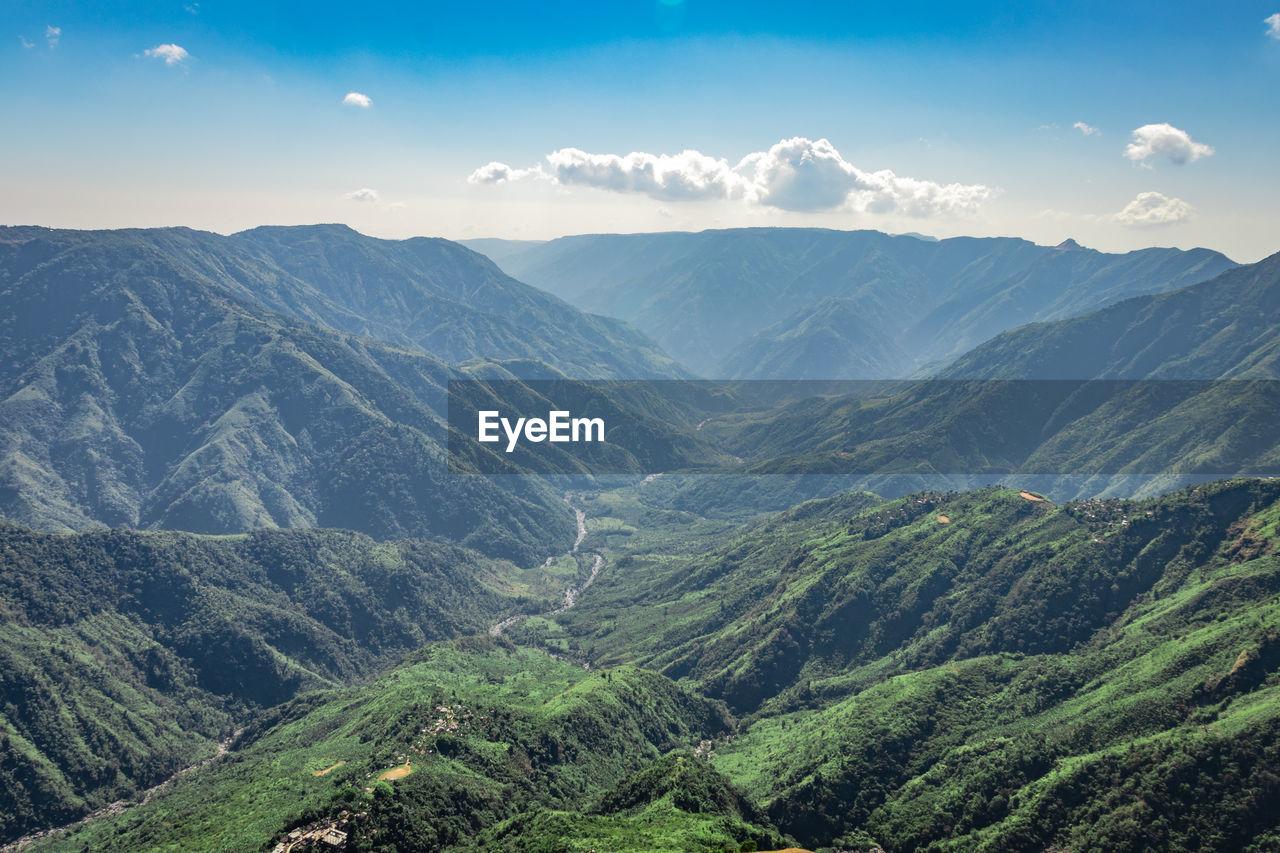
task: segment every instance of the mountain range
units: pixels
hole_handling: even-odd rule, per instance
[[[555,493],[535,482],[496,485],[479,478],[450,478],[444,458],[447,379],[464,375],[422,348],[346,333],[281,314],[247,292],[248,273],[226,274],[232,255],[203,250],[231,239],[190,232],[63,232],[9,228],[0,236],[0,513],[41,530],[80,530],[102,525],[233,533],[262,526],[343,526],[381,537],[437,534],[534,565],[572,536],[572,522]],[[503,277],[481,257],[457,247],[456,254],[497,288],[508,286],[564,314],[540,345],[572,352],[573,318],[591,329],[591,318]],[[646,357],[617,338],[606,348],[579,341],[594,363]],[[317,300],[316,294],[260,270],[255,284],[279,303],[285,293]],[[427,312],[433,303],[415,290],[415,305]],[[389,293],[393,282],[373,275]]]
[[[1070,240],[1051,248],[1012,238],[955,238],[937,241],[865,231],[757,228],[699,232],[565,237],[541,243],[485,241],[472,243],[515,277],[553,292],[581,308],[628,320],[694,372],[718,378],[833,379],[898,378],[938,368],[1000,332],[1028,323],[1066,318],[1135,296],[1166,291],[1213,277],[1235,265],[1227,257],[1209,250],[1148,249],[1117,255],[1087,249]]]
[[[1269,408],[1280,348],[1280,255],[1241,267],[1211,250],[1152,249],[1120,255],[1022,241],[790,229],[574,237],[549,242],[376,240],[341,226],[264,227],[226,237],[182,228],[88,232],[0,227],[0,837],[27,853],[166,850],[527,851],[654,851],[1273,850],[1280,846],[1280,480],[1241,476],[1280,462],[1280,405]],[[606,443],[583,455],[573,477],[538,477],[538,449],[494,454],[500,477],[449,469],[456,405],[543,407],[561,386],[584,408],[635,412],[636,452]],[[1179,472],[1151,480],[1142,499],[1106,497],[1108,471],[1142,471],[1153,459]],[[689,383],[694,373],[756,378],[893,378],[848,392],[837,383]],[[871,493],[859,473],[907,460],[917,485]],[[649,471],[662,460],[710,460],[731,475],[693,476]],[[1085,473],[1052,494],[1018,470]],[[920,487],[924,474],[968,471],[962,491]],[[597,457],[629,475],[586,476]],[[1049,401],[1053,417],[1034,425],[1030,403]]]

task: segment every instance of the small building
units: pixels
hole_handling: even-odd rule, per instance
[[[321,838],[321,842],[335,849],[341,849],[345,848],[347,837],[347,833],[332,827],[325,832]]]

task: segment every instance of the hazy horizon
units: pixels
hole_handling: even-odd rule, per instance
[[[1280,175],[1272,163],[1280,138],[1275,92],[1280,70],[1280,2],[1068,4],[1010,10],[1002,4],[925,2],[868,10],[814,2],[780,13],[774,4],[671,0],[609,4],[420,8],[388,3],[257,6],[207,1],[86,4],[16,1],[0,12],[0,74],[11,83],[5,106],[0,222],[81,228],[188,226],[226,234],[263,224],[341,222],[377,237],[548,239],[572,234],[686,231],[749,226],[813,227],[951,236],[1019,236],[1049,246],[1070,237],[1102,251],[1203,246],[1248,263],[1278,250]]]

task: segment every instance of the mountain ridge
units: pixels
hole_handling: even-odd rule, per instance
[[[1151,249],[1112,256],[1090,249],[1067,252],[1016,238],[951,238],[935,241],[871,231],[795,228],[746,228],[628,235],[577,235],[498,252],[511,273],[584,308],[630,321],[698,373],[729,378],[899,378],[943,364],[998,333],[1027,322],[1071,316],[1138,293],[1167,290],[1211,276],[1234,265],[1227,257],[1210,250]],[[797,364],[785,356],[788,340],[807,321],[810,311],[828,297],[856,300],[862,322],[875,324],[909,358],[891,374],[848,374],[818,358]],[[859,344],[856,326],[839,330],[843,350],[853,353]],[[874,366],[871,345],[853,363],[859,370]],[[795,373],[761,373],[759,363],[782,365]],[[791,325],[769,330],[784,317],[792,317]],[[494,240],[476,244],[494,250]]]
[[[45,530],[79,530],[97,526],[166,527],[211,533],[240,532],[258,526],[344,526],[385,538],[443,535],[532,565],[561,550],[556,541],[573,539],[573,521],[553,491],[532,481],[501,487],[475,478],[449,477],[445,463],[445,388],[458,371],[424,352],[309,325],[233,294],[130,231],[62,244],[37,238],[0,242],[0,509],[4,517]]]

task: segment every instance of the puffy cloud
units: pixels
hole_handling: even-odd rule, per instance
[[[369,188],[360,188],[360,189],[344,194],[342,198],[353,201],[374,203],[380,200],[380,194],[376,190]]]
[[[1084,136],[1100,135],[1101,131],[1096,127],[1090,125],[1082,121],[1078,121],[1073,124],[1073,128],[1080,130]]]
[[[1128,158],[1145,164],[1148,158],[1156,155],[1163,156],[1175,165],[1182,165],[1213,154],[1214,150],[1211,146],[1193,141],[1188,133],[1167,123],[1145,125],[1133,130],[1133,141],[1125,148],[1124,155]]]
[[[1263,20],[1268,25],[1267,34],[1273,38],[1280,40],[1280,13],[1275,13]]]
[[[173,66],[181,63],[189,57],[189,53],[183,48],[176,44],[162,44],[152,48],[146,49],[144,52],[146,56],[153,58],[163,59],[166,65]]]
[[[590,154],[575,148],[564,148],[547,155],[548,175],[555,182],[564,185],[584,185],[621,192],[640,192],[661,200],[685,200],[735,197],[743,193],[744,181],[724,159],[714,158],[693,150],[687,150],[675,155],[658,155],[636,152],[623,156],[608,154]]]
[[[45,36],[50,49],[57,47],[62,32],[61,28],[48,25],[46,28]]]
[[[914,216],[928,216],[942,213],[971,212],[992,194],[992,189],[982,185],[940,184],[897,175],[889,170],[866,172],[847,162],[827,139],[812,141],[801,136],[778,142],[768,151],[748,155],[736,168],[751,175],[749,196],[760,204],[793,211],[817,211],[844,207],[862,212],[883,213],[898,211]]]
[[[1122,224],[1132,227],[1146,227],[1168,225],[1179,222],[1190,216],[1192,209],[1189,204],[1178,198],[1170,198],[1158,192],[1141,192],[1121,211],[1114,218]]]
[[[579,185],[627,193],[641,193],[662,201],[699,200],[735,200],[791,211],[815,211],[841,209],[875,213],[901,212],[914,216],[972,212],[994,192],[984,185],[942,184],[900,176],[889,170],[866,172],[847,162],[828,140],[796,137],[778,142],[768,150],[747,155],[736,165],[691,149],[672,156],[635,152],[626,155],[594,154],[570,147],[547,154],[545,168],[540,165],[527,169],[515,169],[504,163],[492,162],[474,171],[467,180],[479,184],[497,184],[529,178],[544,179],[560,185]]]
[[[370,97],[361,93],[352,91],[346,94],[342,102],[344,105],[361,107],[362,108],[369,108],[372,102]]]

